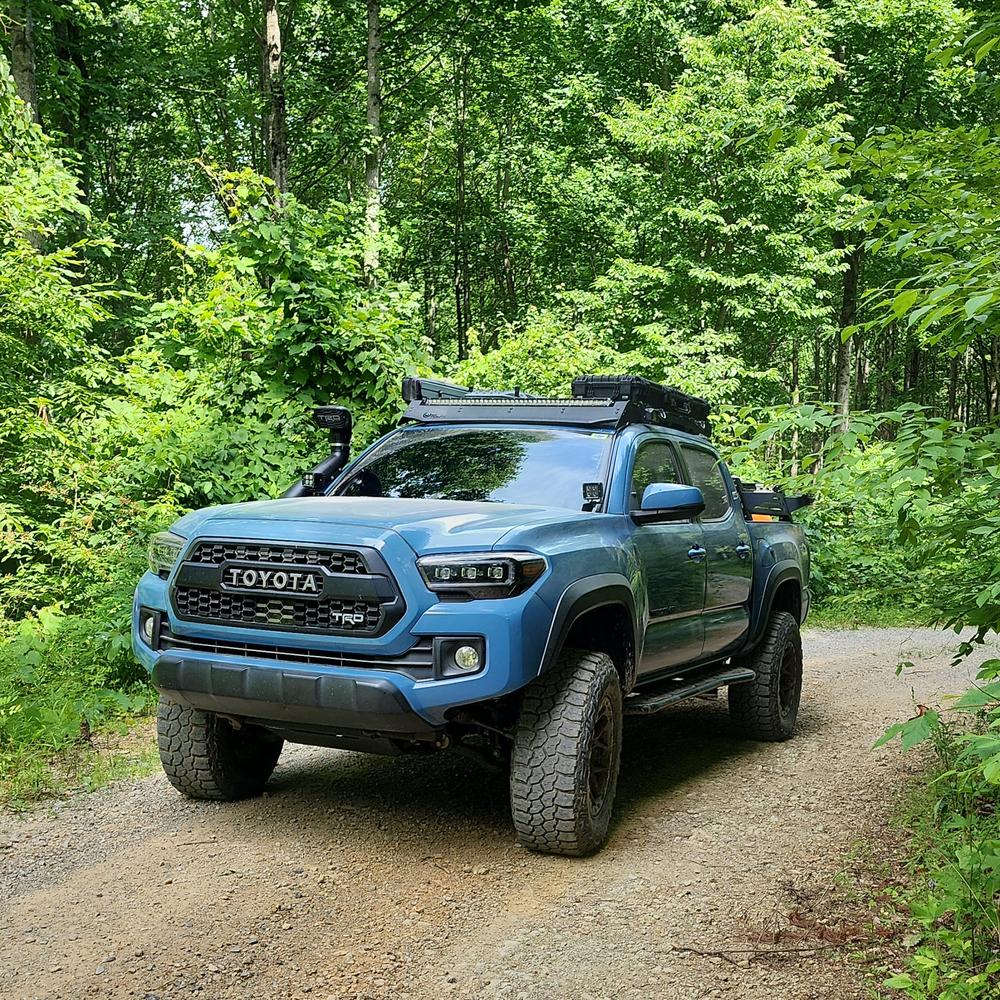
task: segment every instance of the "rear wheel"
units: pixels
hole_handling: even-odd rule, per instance
[[[770,742],[786,740],[794,734],[800,701],[803,670],[801,641],[798,624],[793,616],[786,612],[775,612],[771,616],[764,639],[755,651],[738,663],[756,671],[755,680],[729,686],[728,694],[730,716],[745,736],[751,739]]]
[[[284,742],[260,727],[244,725],[237,728],[227,720],[211,713],[184,707],[160,696],[157,714],[157,736],[161,762],[167,778],[178,791],[190,798],[228,801],[255,796],[261,793],[277,762]]]
[[[573,856],[587,855],[602,846],[607,836],[617,786],[622,740],[622,693],[617,671],[607,654],[567,650],[554,668],[525,689],[511,757],[511,800],[514,823],[520,842],[530,849],[545,853]]]

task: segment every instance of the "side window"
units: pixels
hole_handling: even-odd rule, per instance
[[[692,484],[702,490],[706,505],[702,517],[706,519],[720,519],[727,515],[731,507],[729,493],[720,469],[720,459],[711,453],[700,449],[682,446],[685,461],[690,473]]]
[[[672,447],[667,442],[657,441],[641,444],[637,455],[632,474],[629,505],[631,510],[638,510],[644,490],[652,483],[680,483],[680,477]]]

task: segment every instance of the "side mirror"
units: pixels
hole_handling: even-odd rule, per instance
[[[699,488],[682,484],[666,483],[652,483],[644,489],[639,510],[632,513],[633,519],[638,523],[662,522],[687,520],[697,516],[705,509],[705,501],[702,492]]]

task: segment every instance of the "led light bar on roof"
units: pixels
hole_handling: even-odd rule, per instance
[[[521,405],[563,407],[577,407],[612,406],[615,400],[609,399],[592,399],[541,397],[480,396],[475,394],[462,398],[442,398],[433,400],[434,407],[445,406],[503,406],[508,407]]]

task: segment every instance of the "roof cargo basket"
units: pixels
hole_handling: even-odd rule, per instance
[[[572,384],[572,393],[575,398],[588,399],[600,398],[629,401],[642,408],[645,414],[644,422],[665,426],[698,435],[708,437],[710,433],[710,404],[705,400],[679,391],[638,376],[628,375],[586,375],[575,378]]]
[[[530,423],[620,428],[633,424],[647,424],[667,427],[706,437],[710,434],[709,405],[706,401],[637,376],[585,375],[573,380],[571,398],[542,397],[522,394],[518,388],[511,391],[480,391],[429,379],[408,378],[403,381],[403,398],[409,405],[402,420],[423,423]]]

